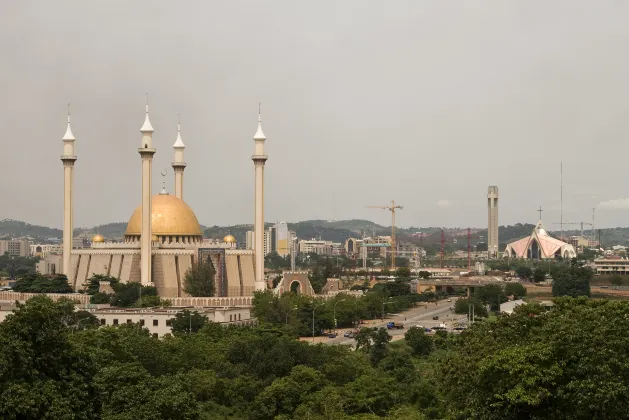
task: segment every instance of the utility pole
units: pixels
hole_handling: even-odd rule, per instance
[[[440,260],[440,268],[443,268],[444,252],[445,238],[444,234],[444,230],[442,228],[441,235],[441,241]]]
[[[467,237],[468,241],[468,271],[472,270],[471,269],[471,230],[472,229],[468,228],[468,233]]]

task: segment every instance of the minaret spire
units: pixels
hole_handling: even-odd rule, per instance
[[[71,256],[73,237],[73,171],[75,162],[77,159],[74,148],[75,138],[72,132],[70,124],[70,105],[68,102],[67,129],[62,139],[63,143],[63,154],[61,157],[64,169],[64,210],[63,215],[64,219],[63,228],[63,262],[62,271],[67,277],[71,285],[74,287],[72,275],[71,262]]]
[[[149,118],[148,93],[146,97],[145,120],[141,129],[142,139],[141,145],[138,151],[141,157],[142,173],[142,214],[140,243],[141,253],[141,284],[147,286],[152,284],[152,184],[152,164],[153,156],[156,151],[152,146],[152,135],[154,131]]]
[[[185,145],[182,140],[181,133],[180,114],[178,114],[177,134],[177,138],[173,146],[174,152],[174,160],[171,164],[174,172],[175,178],[175,196],[183,201],[183,180],[184,172],[186,165],[184,158]]]
[[[264,152],[264,143],[266,138],[262,130],[261,115],[260,109],[261,105],[259,102],[258,127],[254,137],[254,154],[252,158],[255,170],[255,185],[254,240],[255,276],[255,290],[264,290],[267,288],[264,275],[264,169],[265,163],[268,158]]]

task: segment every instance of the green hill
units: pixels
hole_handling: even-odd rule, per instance
[[[350,237],[359,238],[363,236],[382,235],[390,235],[390,227],[381,225],[367,220],[359,219],[331,221],[321,220],[310,220],[293,223],[288,223],[289,229],[295,231],[299,239],[310,239],[314,238],[336,242],[343,242]],[[441,241],[441,230],[444,230],[446,244],[453,248],[467,248],[467,242],[466,235],[468,230],[463,228],[417,227],[398,228],[397,233],[400,242],[409,242],[425,246],[439,246]],[[20,221],[5,219],[0,222],[0,238],[6,238],[27,236],[40,240],[45,240],[49,238],[62,238],[62,230],[43,226],[34,225]],[[228,234],[234,235],[240,244],[245,244],[246,232],[254,228],[250,223],[230,226],[223,226],[201,227],[205,237],[219,239]],[[113,239],[122,237],[126,228],[126,222],[115,222],[89,228],[85,227],[75,228],[75,235],[85,234],[89,236],[98,233],[107,238]],[[531,224],[518,224],[499,227],[499,233],[501,249],[505,244],[529,235],[535,226]],[[601,242],[605,247],[629,244],[629,228],[610,228],[601,230]],[[487,229],[472,229],[471,245],[486,241],[487,235]],[[580,230],[563,231],[566,236],[579,235]],[[419,232],[425,233],[424,237],[410,236]],[[552,235],[558,235],[558,231],[553,231]],[[267,228],[274,224],[266,223]]]
[[[27,236],[35,238],[62,238],[62,230],[41,226],[29,224],[25,222],[8,219],[0,221],[0,237],[16,237]]]

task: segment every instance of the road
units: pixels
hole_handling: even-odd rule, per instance
[[[449,325],[455,320],[462,317],[453,313],[450,308],[454,306],[456,298],[452,298],[450,302],[443,300],[436,303],[428,303],[426,307],[422,306],[413,308],[408,311],[398,314],[389,314],[387,318],[383,321],[378,321],[374,323],[362,324],[361,327],[384,327],[389,322],[394,321],[404,324],[404,329],[397,329],[389,330],[389,334],[393,337],[392,341],[402,339],[407,329],[411,327],[420,325],[426,327],[432,327],[442,323]],[[355,339],[343,337],[343,333],[349,329],[338,329],[338,338],[328,338],[322,337],[316,341],[328,344],[340,344],[355,345]],[[439,316],[439,320],[432,320],[433,316]]]

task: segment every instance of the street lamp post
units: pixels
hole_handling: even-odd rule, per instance
[[[287,325],[288,321],[288,317],[290,313],[294,310],[297,310],[298,308],[299,307],[295,306],[286,313],[286,320],[285,324]]]
[[[384,306],[387,304],[391,304],[395,303],[395,301],[387,302],[386,301],[382,303],[382,320],[384,320]],[[391,299],[393,298],[388,298]]]
[[[314,344],[315,338],[315,312],[316,308],[320,307],[324,305],[324,303],[322,303],[318,305],[313,305],[312,318],[312,340]]]
[[[334,326],[334,330],[336,334],[337,325],[336,312],[336,305],[341,302],[345,301],[347,299],[340,299],[334,304],[333,309]]]

